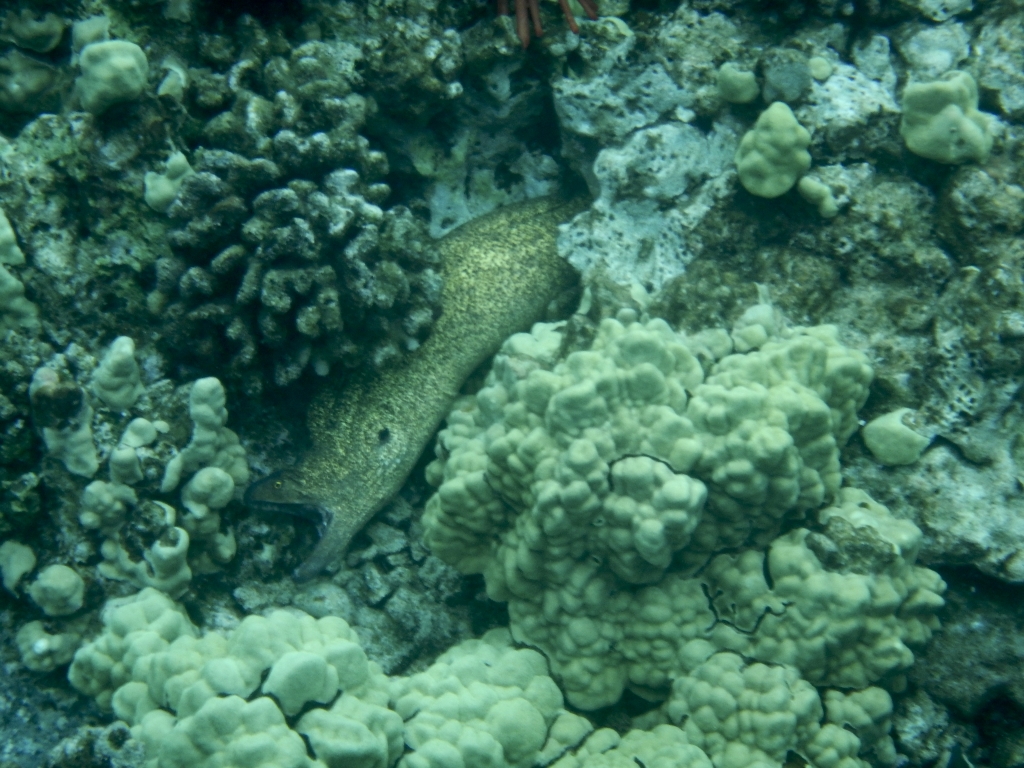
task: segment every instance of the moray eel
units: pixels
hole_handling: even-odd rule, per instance
[[[307,410],[312,449],[297,466],[274,474],[249,487],[244,501],[254,509],[269,513],[286,512],[312,518],[320,524],[322,535],[311,556],[294,572],[298,580],[310,579],[341,559],[352,538],[400,489],[470,374],[499,348],[508,335],[525,330],[543,317],[550,304],[577,285],[578,275],[556,252],[556,227],[584,207],[584,202],[543,198],[503,208],[461,226],[439,240],[443,284],[440,315],[425,343],[393,367],[339,377],[338,386],[323,386]]]

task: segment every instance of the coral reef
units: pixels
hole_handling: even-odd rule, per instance
[[[248,506],[273,514],[291,513],[319,518],[322,536],[314,552],[294,575],[304,581],[339,563],[354,534],[400,489],[427,446],[463,382],[494,353],[508,334],[529,326],[550,310],[577,298],[577,275],[556,255],[555,227],[580,206],[572,201],[547,198],[505,208],[463,227],[437,243],[445,259],[442,315],[430,339],[401,366],[385,372],[368,371],[347,381],[343,390],[326,387],[309,407],[309,424],[314,447],[300,465],[277,473],[254,485],[244,497]]]
[[[255,738],[283,762],[329,765],[353,760],[415,767],[466,762],[573,767],[669,763],[701,768],[802,761],[814,768],[1016,766],[1024,762],[1019,642],[1024,561],[1020,383],[1024,370],[1023,26],[1018,3],[963,0],[724,0],[456,3],[433,0],[293,0],[251,5],[170,0],[19,0],[0,8],[0,656],[0,765],[21,768],[213,761]],[[512,340],[496,366],[450,384],[445,397],[461,396],[431,470],[410,451],[408,480],[371,499],[382,505],[327,573],[301,583],[291,577],[319,540],[309,521],[243,505],[242,487],[302,462],[323,434],[305,422],[318,391],[356,398],[354,381],[388,380],[430,342],[441,312],[442,236],[497,208],[552,194],[581,198],[591,196],[558,234],[558,253],[583,275],[584,301],[568,321]],[[150,599],[178,616],[174,643],[146,635],[121,693],[78,694],[65,677],[75,651],[115,644],[103,620]],[[374,702],[341,693],[344,675],[312,640],[275,646],[267,665],[221,651],[255,627],[290,621],[349,630],[330,641],[380,669]],[[566,718],[560,698],[595,709]],[[108,695],[130,727],[100,709]],[[210,715],[225,725],[216,739],[202,727]],[[426,435],[429,419],[414,409],[409,421]],[[663,403],[648,363],[667,381]],[[228,668],[249,683],[227,690]],[[508,650],[509,633],[532,650]]]

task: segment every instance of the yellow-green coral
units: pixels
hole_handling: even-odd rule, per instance
[[[439,440],[437,461],[428,468],[428,479],[439,486],[424,515],[425,539],[436,554],[465,572],[482,572],[491,598],[508,602],[513,636],[546,652],[570,702],[584,709],[614,704],[627,685],[655,696],[719,649],[735,650],[762,661],[788,663],[812,683],[863,687],[912,662],[909,646],[928,639],[943,586],[935,573],[915,566],[914,533],[895,526],[884,507],[840,489],[839,448],[857,428],[857,411],[865,399],[872,372],[863,355],[840,344],[832,327],[784,329],[767,317],[761,307],[747,313],[732,336],[734,348],[747,350],[717,359],[697,338],[686,338],[658,319],[642,322],[628,313],[603,322],[589,347],[563,355],[560,326],[541,325],[506,342],[480,392],[459,402]],[[893,554],[865,570],[845,562],[820,562],[802,528],[778,537],[786,521],[799,519],[838,496],[843,503],[822,514],[837,551],[869,551],[870,545]],[[772,588],[765,582],[764,550],[768,549]]]

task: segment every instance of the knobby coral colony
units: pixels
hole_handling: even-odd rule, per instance
[[[543,34],[540,18],[539,0],[515,0],[516,27],[518,36],[522,43],[523,48],[528,48],[531,38],[531,23],[533,35],[539,37]],[[573,33],[579,33],[579,28],[569,4],[570,0],[558,0],[567,22]],[[597,9],[596,0],[577,0],[590,19],[597,20]],[[499,15],[509,15],[509,0],[497,0],[497,11]]]

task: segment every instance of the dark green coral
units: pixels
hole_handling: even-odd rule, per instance
[[[249,20],[243,26],[249,42],[240,59],[224,73],[206,72],[200,79],[216,87],[228,108],[208,118],[201,130],[201,147],[192,155],[196,173],[187,178],[168,212],[173,225],[168,237],[175,255],[158,261],[151,309],[163,319],[163,337],[189,373],[214,373],[238,380],[248,392],[260,391],[267,377],[280,386],[296,380],[309,365],[323,375],[333,366],[383,365],[420,344],[432,322],[441,286],[436,253],[424,226],[406,207],[382,208],[391,190],[382,180],[388,172],[387,158],[359,133],[375,104],[357,93],[359,49],[343,42],[310,42],[293,49]],[[198,113],[211,106],[198,91],[189,108]]]

